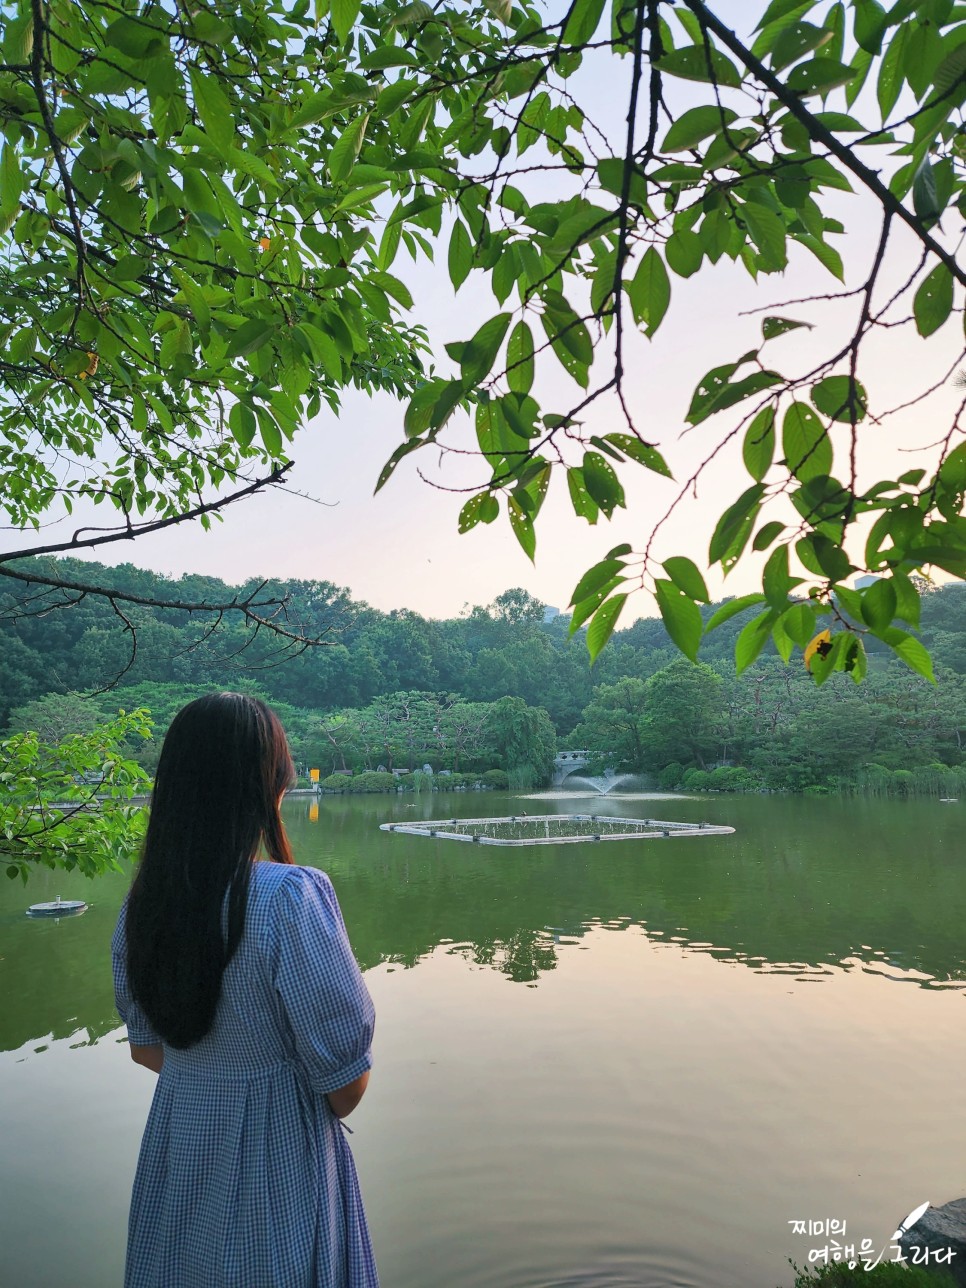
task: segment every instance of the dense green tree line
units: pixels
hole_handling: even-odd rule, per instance
[[[921,634],[937,663],[937,685],[912,674],[887,651],[870,649],[870,673],[861,687],[842,674],[817,687],[802,664],[784,665],[773,650],[737,677],[731,659],[736,638],[752,610],[737,614],[707,639],[702,663],[692,664],[679,656],[659,619],[642,619],[615,637],[593,667],[562,615],[547,621],[543,604],[515,589],[452,620],[429,620],[409,611],[379,612],[329,582],[286,582],[275,587],[315,629],[330,631],[331,644],[279,659],[278,641],[224,622],[215,632],[190,613],[127,608],[137,647],[105,601],[91,599],[53,613],[17,584],[0,582],[0,717],[11,731],[30,729],[50,745],[124,709],[148,708],[160,733],[183,701],[213,686],[240,688],[262,695],[281,711],[299,765],[332,772],[432,767],[460,773],[499,766],[522,782],[547,781],[555,745],[586,747],[601,767],[651,774],[665,786],[792,789],[947,790],[966,759],[966,594],[958,584],[924,592]],[[224,599],[247,590],[200,578],[169,579],[128,566],[96,569],[99,578],[144,597],[207,594]],[[149,771],[157,754],[158,738],[131,749]]]

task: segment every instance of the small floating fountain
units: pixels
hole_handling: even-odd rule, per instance
[[[523,815],[470,819],[456,819],[380,824],[383,831],[487,845],[510,846],[594,842],[637,839],[663,839],[682,836],[730,835],[735,829],[729,826],[651,819],[638,819],[591,814]]]
[[[86,902],[77,900],[64,900],[58,895],[55,901],[38,903],[30,906],[26,911],[26,915],[36,917],[56,917],[74,915],[84,912],[87,908]]]

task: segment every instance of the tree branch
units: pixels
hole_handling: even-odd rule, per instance
[[[747,48],[732,30],[727,27],[699,0],[683,0],[686,5],[707,29],[713,31],[727,48],[741,61],[749,72],[772,92],[775,96],[807,129],[811,138],[823,144],[840,163],[874,193],[886,211],[901,219],[915,235],[950,271],[956,280],[966,286],[966,269],[928,233],[914,213],[908,210],[882,181],[877,173],[860,161],[849,147],[845,145],[805,107],[800,97],[792,91]]]

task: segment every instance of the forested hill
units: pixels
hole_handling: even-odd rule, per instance
[[[860,687],[840,674],[818,690],[798,660],[785,667],[772,652],[736,680],[732,648],[747,614],[737,616],[704,640],[697,668],[680,658],[659,619],[643,619],[615,636],[591,669],[581,631],[571,639],[566,617],[545,621],[544,606],[523,591],[510,589],[486,607],[474,607],[456,619],[428,620],[406,610],[383,613],[352,599],[349,591],[324,581],[271,582],[269,588],[290,595],[290,616],[332,642],[291,657],[279,656],[279,638],[227,618],[215,631],[196,614],[128,605],[123,609],[137,633],[137,653],[131,663],[131,634],[107,601],[90,597],[56,609],[57,595],[41,596],[8,578],[0,578],[0,724],[24,728],[25,708],[47,694],[90,693],[119,682],[95,700],[102,711],[148,706],[162,729],[184,698],[211,686],[249,689],[281,707],[304,756],[335,768],[343,762],[351,737],[335,747],[330,716],[345,733],[356,714],[380,710],[389,723],[390,695],[435,695],[436,703],[493,704],[509,696],[548,713],[559,744],[586,746],[611,763],[663,775],[668,784],[689,768],[704,773],[716,765],[748,768],[759,782],[796,787],[842,783],[867,769],[904,773],[918,766],[962,766],[966,733],[966,590],[958,584],[923,595],[921,636],[935,659],[937,687],[908,672],[892,655],[872,655],[869,677]],[[99,582],[147,599],[227,602],[260,583],[237,587],[197,575],[171,579],[127,565],[95,568]],[[92,565],[68,560],[55,564],[61,578],[90,577]],[[424,754],[410,743],[410,759]]]

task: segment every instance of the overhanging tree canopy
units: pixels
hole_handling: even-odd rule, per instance
[[[761,607],[737,642],[740,669],[772,638],[785,658],[810,644],[812,673],[864,672],[863,632],[883,638],[911,667],[929,674],[929,659],[909,628],[919,621],[915,570],[931,565],[966,576],[966,454],[956,417],[939,428],[928,468],[862,485],[858,460],[864,433],[883,411],[861,365],[869,335],[906,317],[927,338],[958,314],[956,288],[966,283],[953,241],[963,199],[961,107],[966,98],[966,8],[949,0],[771,1],[751,36],[733,31],[723,7],[698,0],[575,0],[551,11],[513,1],[360,4],[358,0],[194,0],[186,7],[118,0],[24,0],[2,3],[0,254],[0,498],[11,523],[29,529],[55,506],[91,496],[117,510],[122,528],[34,549],[76,549],[212,513],[234,496],[281,480],[297,428],[351,386],[391,390],[407,399],[402,441],[378,482],[419,447],[466,450],[465,410],[488,478],[460,510],[461,531],[506,513],[523,548],[533,555],[537,515],[553,475],[564,477],[576,513],[592,523],[625,504],[621,475],[630,468],[669,473],[659,447],[635,427],[625,390],[631,349],[655,333],[674,302],[674,283],[728,256],[754,276],[781,273],[792,255],[810,254],[833,282],[843,274],[828,197],[861,188],[876,202],[881,225],[859,288],[851,292],[853,336],[806,372],[779,372],[768,345],[801,322],[768,315],[756,350],[730,355],[697,382],[686,420],[714,432],[708,459],[739,436],[750,485],[723,507],[708,558],[728,571],[750,550],[769,551],[761,591],[725,608]],[[702,632],[703,575],[689,558],[656,559],[646,531],[639,551],[621,545],[579,580],[573,606],[596,654],[635,587],[651,588],[673,640],[694,658]],[[399,256],[434,257],[445,229],[448,272],[456,289],[474,272],[488,276],[500,310],[446,347],[452,374],[427,373],[422,332],[405,321],[413,300],[393,268]],[[621,138],[596,132],[569,80],[593,56],[627,104]],[[535,370],[558,363],[575,392],[551,410],[532,396]],[[886,291],[897,227],[904,226],[919,248],[900,292]],[[680,79],[692,83],[694,107],[672,116],[664,89]],[[860,567],[881,578],[861,593],[842,584]],[[626,418],[619,433],[601,427],[605,399]],[[850,536],[873,518],[863,552]]]

